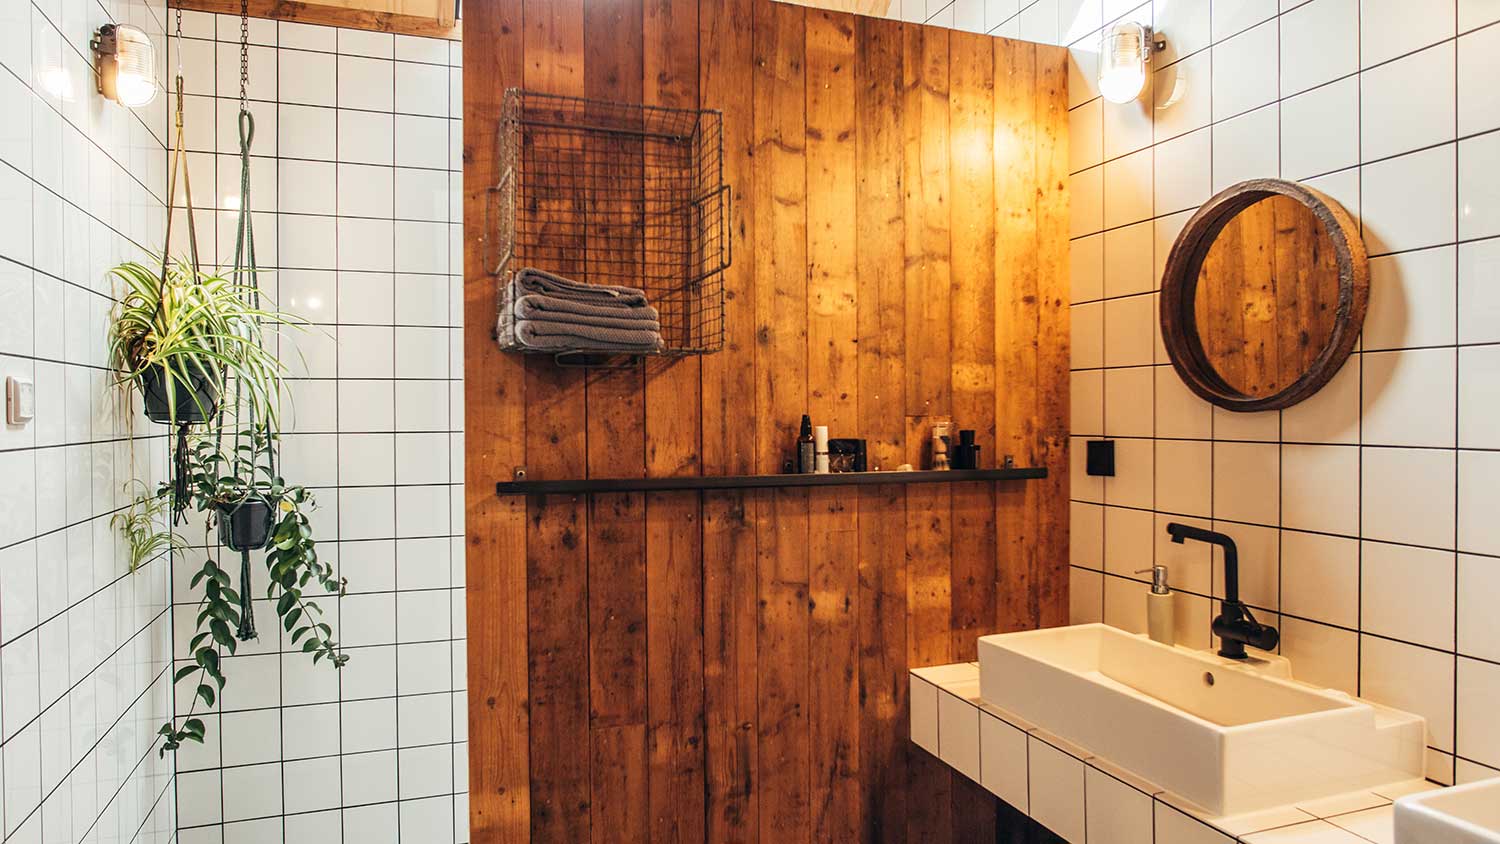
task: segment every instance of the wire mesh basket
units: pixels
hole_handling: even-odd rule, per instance
[[[504,349],[534,353],[507,327],[510,283],[523,268],[535,268],[590,285],[617,285],[641,289],[659,315],[661,342],[656,354],[679,356],[717,352],[724,342],[724,297],[722,273],[730,265],[729,188],[723,177],[722,114],[715,110],[683,109],[627,104],[509,89],[504,98],[496,158],[501,175],[487,201],[485,264],[498,281],[500,315],[498,337]],[[610,352],[581,343],[575,348],[545,350],[563,363],[589,363]]]

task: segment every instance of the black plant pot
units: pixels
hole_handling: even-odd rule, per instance
[[[218,531],[221,544],[235,552],[260,550],[267,546],[272,532],[274,511],[266,501],[253,498],[219,508],[219,522]]]
[[[216,412],[219,395],[218,386],[210,376],[199,373],[189,375],[190,386],[178,379],[168,378],[163,366],[151,366],[140,374],[146,416],[152,421],[164,424],[201,423],[207,421]],[[176,417],[174,421],[169,402],[169,388],[174,392]]]

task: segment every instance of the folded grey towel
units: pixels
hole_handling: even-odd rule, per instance
[[[513,294],[512,298],[515,318],[520,319],[537,319],[597,326],[652,330],[659,331],[658,311],[650,306],[625,307],[599,305],[588,302],[579,302],[541,294],[523,294],[518,296]]]
[[[581,302],[618,307],[643,307],[648,305],[644,292],[638,289],[620,286],[590,284],[579,282],[534,267],[526,267],[518,271],[512,282],[520,294],[535,293]]]
[[[524,347],[537,350],[651,352],[659,351],[663,345],[659,332],[651,330],[636,330],[590,326],[541,320],[518,320],[513,323],[516,338]]]

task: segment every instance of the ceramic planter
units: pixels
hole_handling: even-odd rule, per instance
[[[219,537],[221,544],[235,552],[252,551],[265,548],[269,541],[274,523],[274,510],[265,500],[252,498],[219,509]]]
[[[154,422],[164,424],[201,423],[207,421],[216,411],[219,396],[217,384],[208,375],[194,374],[189,377],[191,386],[174,379],[169,379],[161,366],[151,366],[140,375],[140,383],[147,417]],[[175,393],[176,420],[172,416],[168,396],[169,389]]]

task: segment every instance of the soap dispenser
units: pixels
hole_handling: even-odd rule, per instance
[[[1138,574],[1150,572],[1152,576],[1151,590],[1147,598],[1148,635],[1152,640],[1165,645],[1175,645],[1174,599],[1168,584],[1168,570],[1165,565],[1157,564],[1148,569],[1137,570]]]

